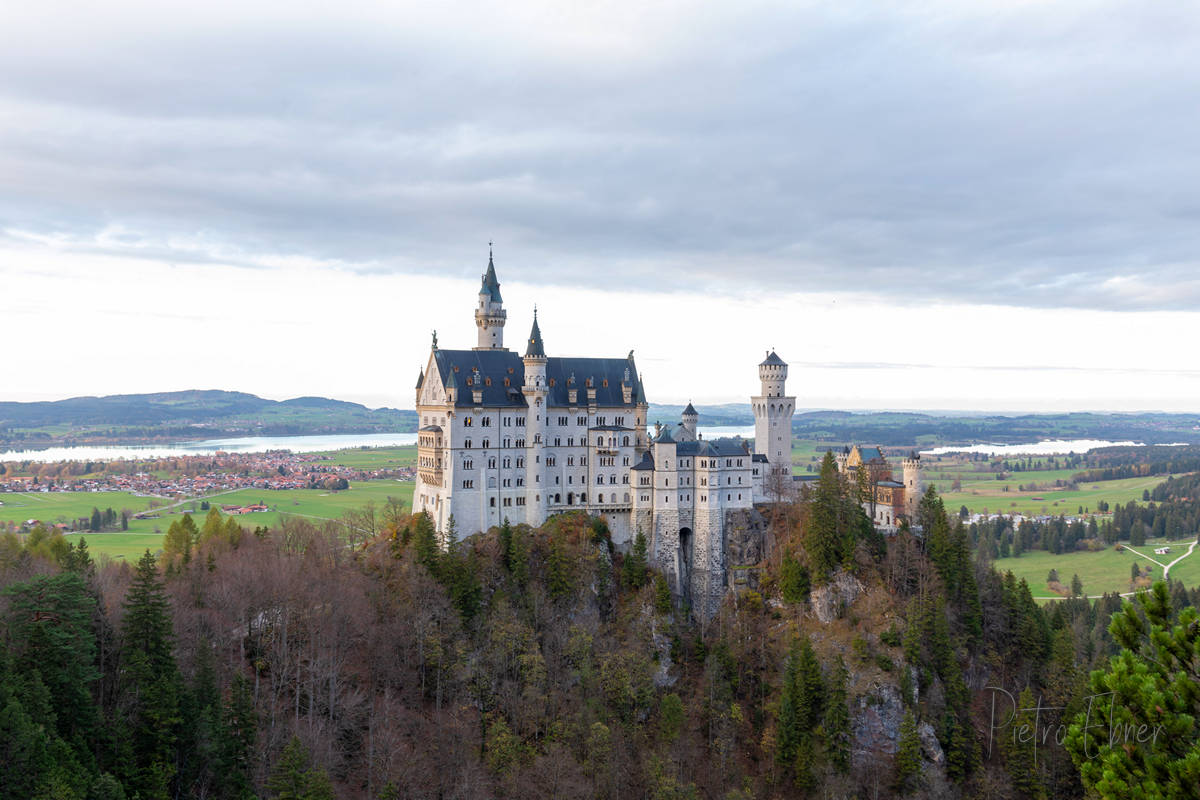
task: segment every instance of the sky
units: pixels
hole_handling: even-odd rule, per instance
[[[0,8],[0,317],[8,333],[0,360],[0,401],[212,387],[275,397],[314,395],[406,408],[435,327],[442,347],[472,347],[475,296],[492,241],[508,315],[507,342],[520,346],[536,305],[550,354],[621,356],[634,349],[652,402],[741,402],[757,390],[755,365],[771,347],[791,364],[789,386],[800,408],[1200,411],[1200,369],[1193,347],[1200,314],[1200,12],[1187,4],[1039,2],[736,2],[280,3],[168,4],[115,0],[100,6],[50,0]]]

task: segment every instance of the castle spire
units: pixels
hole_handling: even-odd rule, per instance
[[[486,272],[482,277],[481,295],[486,294],[490,297],[491,301],[497,303],[503,303],[499,288],[499,284],[494,264],[491,244],[489,241],[489,260]]]
[[[489,259],[486,271],[482,276],[481,285],[478,295],[479,300],[475,312],[478,340],[476,350],[503,350],[503,331],[507,315],[503,305],[490,242],[489,243]]]
[[[538,323],[537,316],[536,306],[535,306],[532,326],[525,355],[526,358],[532,357],[545,358],[544,344]]]

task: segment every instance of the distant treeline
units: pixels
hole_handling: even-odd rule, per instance
[[[1200,529],[1200,473],[1170,479],[1149,492],[1149,501],[1141,504],[1135,501],[1113,506],[1111,518],[1098,521],[1093,517],[1089,521],[1069,520],[1062,516],[1045,521],[1025,520],[1015,527],[1011,521],[1003,519],[973,524],[968,528],[973,547],[982,547],[990,558],[1015,557],[1028,550],[1046,550],[1057,554],[1082,549],[1110,546],[1118,542],[1126,542],[1135,547],[1141,546],[1150,538],[1182,539],[1195,536]]]
[[[1021,443],[1052,439],[1092,438],[1114,440],[1132,440],[1154,444],[1200,441],[1200,432],[1196,431],[1197,416],[1181,414],[1108,414],[1086,413],[1007,416],[941,416],[909,412],[858,413],[831,411],[797,413],[793,419],[793,432],[804,438],[835,442],[866,442],[887,446],[907,446],[917,443],[967,444],[980,442]]]
[[[1097,449],[1086,454],[1084,462],[1088,468],[1072,476],[1078,482],[1090,482],[1200,471],[1200,446],[1193,445],[1181,446],[1159,446],[1144,447],[1113,447]]]

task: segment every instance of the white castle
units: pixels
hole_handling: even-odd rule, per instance
[[[796,398],[786,395],[787,364],[772,351],[758,367],[761,391],[751,398],[755,420],[754,448],[741,438],[703,439],[697,430],[698,414],[689,402],[675,430],[657,424],[652,436],[647,429],[647,399],[631,350],[625,358],[547,357],[536,314],[522,356],[504,347],[505,311],[491,254],[474,311],[478,345],[470,350],[439,349],[436,335],[416,387],[416,409],[419,417],[418,466],[413,511],[429,513],[443,537],[452,523],[461,537],[504,523],[538,525],[554,514],[578,509],[606,519],[615,545],[624,551],[639,531],[647,537],[651,564],[666,574],[677,597],[690,603],[700,617],[711,616],[731,581],[728,537],[732,529],[755,528],[755,504],[793,496],[803,478],[791,476],[792,420]]]

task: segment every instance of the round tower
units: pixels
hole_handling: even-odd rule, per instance
[[[795,406],[795,398],[786,395],[787,364],[773,351],[768,351],[767,356],[758,368],[761,385],[761,394],[751,398],[755,422],[755,453],[765,455],[771,467],[767,475],[769,487],[773,477],[776,482],[787,479],[792,473],[791,457],[792,443],[791,421]],[[790,480],[787,485],[790,490]]]
[[[788,371],[788,365],[773,351],[768,351],[766,359],[759,366],[759,375],[761,383],[761,395],[768,397],[783,397]]]
[[[924,491],[920,473],[920,455],[913,451],[902,461],[903,479],[905,494],[905,511],[910,521],[915,521],[917,509]]]
[[[543,445],[542,441],[546,423],[546,403],[548,396],[547,360],[535,308],[534,318],[523,361],[524,369],[522,393],[526,399],[525,451],[526,521],[532,525],[539,525],[544,519],[548,505],[547,488],[541,480],[545,472],[542,457]]]
[[[681,416],[683,435],[681,438],[686,441],[697,441],[697,435],[698,413],[690,401],[685,408]]]
[[[486,272],[482,276],[481,288],[478,295],[478,303],[474,314],[478,332],[477,350],[503,350],[503,333],[506,320],[506,313],[503,306],[491,250],[489,250],[489,260]]]

